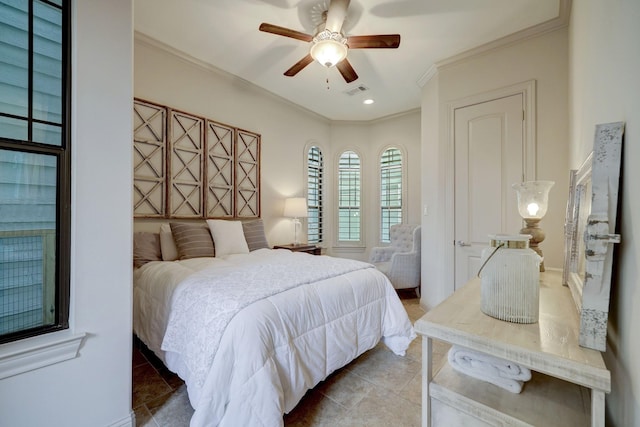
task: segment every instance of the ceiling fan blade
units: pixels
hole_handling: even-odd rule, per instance
[[[347,83],[349,83],[359,78],[357,74],[347,59],[345,59],[338,63],[336,66],[343,77]]]
[[[262,23],[259,28],[259,30],[265,32],[283,36],[292,38],[307,42],[312,42],[313,36],[295,30],[266,23]]]
[[[312,62],[313,62],[313,59],[310,54],[308,54],[304,57],[285,72],[284,75],[290,77],[294,76]]]
[[[347,37],[347,44],[350,49],[379,48],[398,48],[400,43],[400,34],[388,34],[386,35],[375,35],[353,36]]]
[[[332,32],[340,32],[345,19],[347,14],[347,10],[349,5],[350,0],[331,0],[327,13],[326,22],[326,26],[325,28]]]

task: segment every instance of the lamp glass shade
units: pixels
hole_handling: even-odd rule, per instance
[[[522,218],[539,219],[543,218],[547,211],[548,205],[548,199],[549,191],[555,183],[552,181],[530,181],[513,184],[512,187],[517,191],[518,209]]]
[[[318,62],[327,68],[332,67],[344,59],[347,55],[348,48],[344,43],[331,39],[327,39],[325,40],[320,40],[314,43],[310,50],[311,56]]]
[[[285,199],[284,210],[284,216],[292,218],[304,218],[308,217],[307,202],[305,198],[300,197],[298,198],[289,198]]]

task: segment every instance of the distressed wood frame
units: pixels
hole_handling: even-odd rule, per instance
[[[134,167],[133,176],[133,207],[135,215],[141,217],[166,217],[166,156],[167,134],[166,129],[167,109],[159,105],[135,99],[133,106],[133,161]]]
[[[206,191],[207,207],[207,216],[218,218],[233,218],[235,214],[235,158],[235,128],[228,126],[207,119],[206,131],[207,145],[207,187]]]
[[[260,135],[244,130],[237,130],[236,135],[235,165],[236,181],[236,192],[235,196],[236,204],[236,216],[243,218],[260,217],[260,205],[259,201],[260,189]]]
[[[168,132],[169,136],[168,163],[168,212],[171,217],[178,218],[199,218],[204,216],[204,155],[205,151],[204,138],[204,119],[174,110],[169,110],[169,121]]]
[[[580,346],[605,351],[614,248],[612,243],[620,243],[620,236],[615,234],[618,199],[618,192],[624,123],[597,124],[593,151],[579,169],[572,172],[572,183],[566,222],[565,270],[563,275],[571,291],[573,299],[580,314]]]
[[[240,129],[205,118],[140,99],[134,98],[133,112],[134,116],[134,136],[133,140],[134,164],[134,218],[205,218],[238,219],[256,218],[260,216],[260,177],[261,136],[257,133]]]

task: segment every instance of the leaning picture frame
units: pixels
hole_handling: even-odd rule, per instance
[[[620,235],[615,235],[624,122],[596,125],[593,150],[578,170],[572,171],[570,190],[565,223],[565,262],[563,274],[563,280],[570,290],[580,316],[579,342],[581,346],[601,351],[605,351],[613,261],[614,243],[620,243]]]
[[[569,277],[573,261],[572,258],[576,252],[575,245],[578,243],[575,235],[575,221],[574,217],[575,207],[576,177],[579,170],[571,170],[569,178],[569,197],[567,203],[564,228],[564,259],[562,281],[562,285],[569,286]]]
[[[578,312],[582,312],[582,297],[584,285],[586,257],[584,250],[585,246],[583,236],[587,220],[591,210],[591,173],[593,153],[592,151],[587,158],[579,168],[571,171],[569,196],[565,226],[566,237],[565,242],[565,263],[563,273],[563,283],[569,287]]]

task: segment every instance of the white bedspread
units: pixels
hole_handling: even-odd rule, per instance
[[[402,305],[387,278],[366,263],[315,256],[283,250],[259,250],[246,255],[234,255],[221,259],[202,258],[176,262],[156,262],[147,264],[134,273],[134,331],[175,372],[185,380],[191,403],[195,410],[191,426],[282,426],[282,414],[291,411],[306,391],[365,351],[375,346],[381,338],[395,352],[402,355],[415,335]],[[166,351],[160,348],[164,338]],[[231,293],[241,298],[230,298]]]

